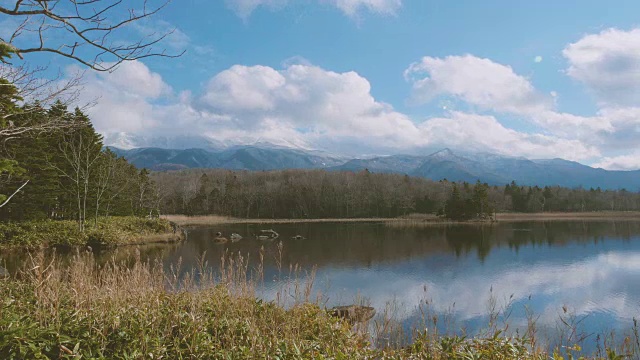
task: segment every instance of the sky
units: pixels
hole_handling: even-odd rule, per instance
[[[490,0],[177,0],[155,17],[137,25],[131,34],[176,29],[162,44],[170,51],[187,51],[178,59],[152,58],[122,64],[115,73],[86,73],[82,100],[99,99],[88,111],[97,130],[111,140],[123,134],[151,137],[187,135],[204,136],[229,145],[264,141],[354,156],[366,154],[426,154],[445,147],[466,152],[486,152],[530,158],[562,158],[608,169],[640,169],[640,11],[640,2],[633,0],[602,1],[598,0],[532,1]],[[59,61],[68,73],[78,66]]]

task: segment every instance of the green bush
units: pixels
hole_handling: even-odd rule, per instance
[[[0,223],[0,245],[7,246],[14,246],[37,247],[47,244],[58,246],[74,246],[86,244],[86,236],[79,231],[77,223],[72,221],[61,221],[45,220],[43,221],[32,221],[13,223]]]
[[[143,236],[166,233],[172,230],[170,223],[163,219],[149,219],[134,217],[110,217],[99,219],[98,223],[88,222],[84,233],[80,232],[77,222],[68,220],[50,220],[0,223],[0,247],[12,247],[19,246],[33,248],[47,246],[81,246],[85,245],[98,246],[110,246],[129,243]]]

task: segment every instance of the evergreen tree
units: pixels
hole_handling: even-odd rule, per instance
[[[478,180],[474,187],[472,200],[475,213],[477,217],[483,218],[487,217],[491,215],[492,210],[489,205],[489,201],[488,194],[489,185],[485,183],[483,184]]]

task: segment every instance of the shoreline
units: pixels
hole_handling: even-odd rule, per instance
[[[141,235],[136,237],[129,242],[112,245],[115,247],[136,246],[141,245],[160,244],[164,244],[177,243],[186,240],[186,235],[183,228],[181,230],[174,233],[172,232],[153,234],[145,235]]]
[[[534,221],[582,221],[589,220],[612,221],[640,221],[640,212],[630,211],[601,211],[597,212],[565,212],[525,213],[498,213],[496,216],[496,221],[509,222]]]
[[[558,212],[538,213],[496,213],[496,221],[472,221],[464,222],[441,219],[434,215],[414,215],[405,217],[389,218],[333,218],[311,219],[247,219],[227,217],[215,215],[192,216],[180,215],[165,215],[160,217],[175,223],[180,226],[207,226],[233,224],[283,224],[306,223],[356,223],[379,222],[403,224],[404,223],[412,223],[430,225],[468,224],[477,225],[488,225],[498,222],[558,221],[640,221],[640,212],[608,211],[598,212],[572,212],[562,213]]]
[[[375,222],[396,221],[400,218],[333,218],[311,219],[247,219],[227,217],[213,215],[201,216],[169,215],[165,215],[160,217],[162,218],[175,223],[180,226],[202,226],[228,224],[281,224],[304,223],[352,223]]]

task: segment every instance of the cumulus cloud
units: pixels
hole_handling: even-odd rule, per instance
[[[86,88],[82,95],[88,99],[100,95],[98,105],[89,111],[97,130],[104,133],[127,132],[145,132],[149,134],[167,134],[179,129],[181,133],[207,135],[232,143],[245,143],[260,139],[275,142],[285,141],[290,144],[319,146],[326,138],[336,137],[395,148],[419,145],[422,141],[417,128],[408,116],[395,111],[390,105],[374,100],[369,82],[355,72],[335,73],[310,65],[292,65],[279,70],[263,66],[233,66],[210,79],[202,94],[195,96],[189,93],[175,94],[162,80],[159,74],[153,73],[142,62],[127,62],[113,73],[92,74],[86,81]]]
[[[425,57],[405,69],[405,77],[412,85],[412,101],[417,104],[455,100],[471,106],[473,112],[480,114],[491,112],[499,115],[516,116],[540,128],[541,134],[509,133],[495,117],[478,117],[448,135],[449,143],[455,144],[458,138],[483,119],[483,127],[474,129],[484,135],[472,141],[476,146],[492,144],[494,151],[504,153],[501,149],[511,148],[514,153],[526,156],[542,157],[550,153],[561,153],[559,157],[577,160],[600,156],[609,152],[633,149],[640,151],[640,107],[631,105],[640,99],[640,30],[625,32],[617,30],[608,30],[599,34],[588,35],[565,48],[564,55],[571,61],[567,74],[581,81],[599,96],[599,109],[595,114],[586,116],[557,111],[556,106],[558,95],[555,91],[546,94],[538,92],[528,79],[514,72],[511,67],[471,55],[452,56],[441,58]],[[637,165],[628,157],[617,157],[598,163],[604,167],[614,169],[630,169]],[[503,136],[492,136],[481,128],[488,129]],[[548,141],[549,149],[538,145]],[[441,120],[434,119],[432,126]],[[511,139],[521,139],[512,143]]]
[[[553,111],[542,111],[544,112],[534,113],[530,116],[533,121],[539,125],[550,131],[555,135],[567,138],[575,138],[593,142],[598,137],[603,137],[615,131],[613,124],[606,117],[600,116],[581,116],[572,114]]]
[[[629,154],[616,156],[604,157],[592,166],[596,167],[611,170],[635,170],[640,169],[640,151],[636,151]]]
[[[262,123],[267,119],[278,119],[281,124],[299,128],[313,129],[316,133],[337,136],[360,134],[387,145],[416,145],[420,140],[416,127],[406,115],[397,112],[389,105],[376,101],[370,93],[371,87],[367,80],[355,72],[338,73],[307,65],[292,65],[281,70],[263,66],[254,66],[250,67],[237,65],[218,74],[211,79],[201,100],[211,111],[223,112],[230,114],[241,123],[250,124]]]
[[[616,149],[620,150],[633,149],[640,149],[640,142],[637,141],[640,136],[640,107],[628,107],[624,108],[607,108],[601,109],[598,113],[598,117],[602,124],[610,124],[611,128],[608,132],[598,134],[603,146],[609,149]]]
[[[153,102],[157,99],[168,96],[172,93],[172,89],[165,83],[159,74],[151,72],[146,65],[137,61],[123,63],[114,73],[87,73],[84,80],[85,86],[80,95],[79,103],[84,104],[96,101],[95,106],[91,107],[88,111],[94,125],[99,132],[107,133],[114,129],[127,132],[139,132],[155,126],[155,120],[153,114],[154,107]],[[72,66],[67,69],[68,74],[74,74],[78,67]]]
[[[142,62],[129,62],[122,65],[116,72],[93,74],[86,79],[87,85],[83,95],[88,98],[100,95],[98,105],[89,111],[97,130],[105,134],[126,132],[142,135],[170,136],[179,130],[180,135],[202,135],[229,145],[250,143],[259,140],[302,147],[323,149],[351,154],[364,152],[382,153],[419,152],[424,149],[451,145],[457,149],[486,151],[518,156],[555,157],[560,156],[574,160],[580,160],[599,155],[597,150],[579,142],[549,135],[527,134],[504,127],[495,117],[449,111],[444,117],[413,119],[373,97],[369,81],[355,72],[333,72],[308,64],[292,64],[279,69],[263,66],[249,66],[235,65],[215,75],[209,80],[201,93],[193,94],[186,92],[177,94],[162,79],[160,75],[151,71]]]
[[[637,104],[640,100],[640,29],[625,31],[617,29],[609,29],[596,34],[587,35],[575,42],[568,45],[563,51],[563,55],[569,61],[569,66],[566,72],[571,77],[587,86],[595,95],[603,106],[627,106]]]
[[[518,114],[529,114],[552,110],[554,102],[552,97],[538,92],[533,86],[528,79],[515,73],[511,67],[496,63],[488,59],[476,57],[472,55],[450,56],[444,58],[424,57],[418,62],[411,64],[405,72],[405,78],[413,85],[413,100],[417,103],[426,103],[439,96],[452,96],[483,109]]]
[[[348,16],[355,17],[364,10],[381,14],[394,14],[402,5],[402,0],[320,0],[321,3],[328,3],[336,7]],[[258,7],[265,7],[273,9],[278,9],[288,4],[290,0],[226,0],[227,6],[235,12],[240,17],[244,19],[248,18]]]
[[[560,157],[572,160],[582,160],[601,155],[596,147],[585,145],[581,141],[540,134],[530,134],[516,131],[505,127],[493,116],[454,112],[445,118],[436,118],[425,121],[420,127],[421,131],[430,143],[459,148],[482,151],[489,151],[510,156],[523,156],[531,158]]]

